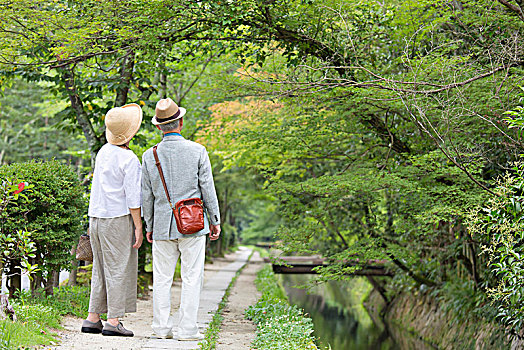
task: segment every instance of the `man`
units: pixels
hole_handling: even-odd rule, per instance
[[[192,234],[180,234],[160,176],[152,149],[147,150],[143,155],[142,178],[143,213],[146,226],[146,238],[152,244],[153,260],[153,338],[168,339],[173,338],[174,319],[171,315],[170,293],[177,260],[181,256],[181,270],[182,284],[181,301],[179,313],[178,340],[201,340],[204,336],[198,332],[197,321],[197,314],[203,281],[206,235],[209,231],[211,241],[218,239],[221,230],[219,208],[212,175],[211,165],[206,149],[202,145],[185,139],[180,133],[183,126],[183,118],[186,112],[184,108],[178,107],[171,98],[159,100],[152,122],[164,134],[163,139],[158,145],[157,152],[164,176],[168,192],[173,205],[180,200],[197,197],[202,199],[207,212],[204,216],[204,229]]]

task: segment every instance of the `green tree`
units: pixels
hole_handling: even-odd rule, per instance
[[[41,158],[46,159],[55,158],[74,163],[78,167],[82,167],[83,159],[72,154],[87,149],[83,140],[60,129],[60,125],[64,126],[63,121],[56,115],[63,107],[42,84],[32,84],[16,78],[8,87],[4,87],[3,95],[0,99],[0,131],[2,136],[0,140],[0,163],[4,164],[27,161],[34,158]]]

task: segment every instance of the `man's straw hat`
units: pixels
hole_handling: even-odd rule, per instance
[[[168,123],[181,118],[185,115],[186,109],[178,106],[171,98],[162,99],[156,103],[155,115],[152,119],[152,123],[155,125],[159,125]]]
[[[106,138],[109,143],[115,145],[121,145],[125,144],[132,139],[139,129],[142,121],[142,110],[139,105],[132,103],[133,104],[128,104],[121,107],[117,107],[110,109],[107,113],[105,118],[106,132]]]

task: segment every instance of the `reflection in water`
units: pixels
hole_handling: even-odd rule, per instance
[[[371,288],[368,282],[359,276],[346,282],[332,282],[313,287],[309,293],[304,289],[293,288],[294,286],[306,284],[311,277],[307,275],[281,275],[281,280],[291,303],[303,308],[313,319],[315,331],[314,335],[318,338],[318,346],[323,349],[330,345],[332,350],[390,350],[413,349],[412,345],[417,349],[430,349],[427,345],[419,342],[408,333],[395,329],[396,340],[401,335],[400,343],[395,342],[388,331],[388,327],[378,320],[374,323],[361,302]]]

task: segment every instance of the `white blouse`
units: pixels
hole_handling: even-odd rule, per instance
[[[130,213],[129,208],[141,208],[141,166],[137,156],[132,151],[107,143],[99,151],[96,157],[95,167],[92,184],[88,214],[91,217],[104,218],[111,218],[123,216]]]

